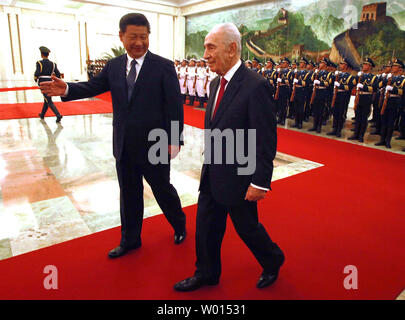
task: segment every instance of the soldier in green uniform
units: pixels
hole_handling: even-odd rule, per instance
[[[345,57],[340,63],[339,67],[340,71],[333,75],[329,75],[329,79],[334,79],[334,89],[332,99],[332,103],[331,107],[333,112],[333,125],[334,129],[327,135],[336,135],[337,137],[341,137],[341,132],[344,126],[345,120],[345,113],[347,109],[348,105],[350,101],[352,89],[356,86],[357,82],[356,77],[351,74],[353,67],[349,61]]]
[[[374,61],[370,58],[366,58],[363,63],[362,72],[359,72],[358,76],[358,80],[355,103],[354,107],[356,112],[355,129],[354,134],[347,139],[352,140],[357,140],[360,142],[364,142],[364,135],[367,129],[368,123],[368,118],[370,114],[371,110],[371,106],[373,102],[373,97],[378,89],[378,77],[371,72],[375,65]]]
[[[36,70],[34,74],[34,80],[39,84],[46,81],[51,81],[51,75],[55,75],[56,77],[60,78],[60,73],[58,69],[56,64],[48,59],[50,51],[47,47],[41,46],[39,49],[41,54],[42,60],[36,61]],[[44,118],[49,106],[57,117],[56,122],[58,123],[61,121],[62,117],[52,100],[52,98],[44,94],[43,93],[44,98],[44,102],[43,107],[41,112],[38,116],[42,119]]]
[[[322,59],[319,64],[319,70],[316,70],[312,75],[313,91],[311,97],[312,106],[312,110],[314,118],[313,127],[307,131],[315,131],[320,134],[323,122],[323,118],[328,95],[327,90],[331,84],[330,82],[329,73],[326,69],[328,62],[326,59]]]
[[[398,59],[394,59],[392,65],[391,73],[387,77],[384,94],[385,94],[381,112],[382,117],[381,126],[381,136],[380,141],[375,145],[380,146],[384,145],[388,148],[391,148],[391,141],[394,129],[395,120],[403,107],[405,103],[405,97],[404,93],[405,87],[405,78],[402,74],[402,71],[405,67],[404,63]]]
[[[291,104],[293,105],[295,118],[295,124],[292,126],[299,129],[303,129],[302,128],[304,117],[304,111],[306,99],[306,88],[310,85],[310,81],[311,73],[307,70],[308,60],[303,56],[300,61],[299,68],[294,76],[292,93],[291,100]]]
[[[381,133],[381,106],[384,94],[384,89],[387,78],[387,75],[391,73],[391,61],[390,61],[384,65],[383,68],[382,72],[378,75],[377,80],[379,84],[378,87],[379,88],[376,93],[373,102],[373,117],[374,123],[371,127],[376,129],[369,134],[374,135],[380,135]]]

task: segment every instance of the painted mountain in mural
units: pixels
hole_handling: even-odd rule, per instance
[[[375,21],[371,20],[358,22],[357,27],[347,30],[335,37],[330,57],[332,61],[338,61],[343,57],[348,58],[352,64],[359,68],[363,58],[367,56],[373,59],[377,65],[381,65],[395,57],[405,57],[405,32],[399,28],[394,18],[387,16]]]
[[[299,51],[312,51],[316,56],[318,52],[324,51],[330,49],[328,44],[318,39],[310,26],[304,24],[304,16],[300,13],[289,12],[282,9],[271,21],[266,32],[261,31],[257,32],[247,40],[246,46],[250,49],[250,51],[261,58],[265,58],[270,56],[277,59],[283,56],[287,56],[295,58],[300,54],[294,54],[294,49],[299,47]]]
[[[234,22],[238,27],[242,36],[242,59],[257,57],[262,60],[271,57],[276,60],[281,56],[287,56],[291,58],[303,55],[315,60],[328,55],[333,61],[338,62],[342,57],[346,57],[356,65],[360,65],[362,57],[368,56],[376,58],[377,65],[384,62],[394,56],[405,59],[405,35],[405,0],[387,0],[383,2],[374,3],[369,0],[305,0],[299,1],[279,0],[263,3],[233,8],[219,12],[199,15],[187,18],[186,29],[186,56],[202,57],[203,53],[203,44],[205,36],[215,24],[226,22]],[[374,18],[373,7],[384,7],[383,14],[379,14],[379,19]]]

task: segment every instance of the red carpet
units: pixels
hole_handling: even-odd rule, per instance
[[[372,149],[290,130],[279,129],[278,151],[324,164],[323,167],[272,183],[273,190],[264,201],[259,202],[260,219],[272,238],[285,251],[286,259],[278,280],[272,287],[262,290],[256,289],[255,285],[261,269],[250,252],[236,234],[230,220],[224,241],[222,254],[223,272],[220,284],[215,287],[209,287],[190,293],[177,293],[172,288],[174,283],[194,273],[195,252],[194,243],[196,206],[184,208],[188,219],[188,239],[178,247],[172,243],[172,230],[162,215],[145,219],[143,231],[143,246],[138,250],[117,260],[108,260],[107,251],[117,245],[120,237],[120,228],[115,228],[15,257],[0,261],[1,286],[0,299],[251,299],[395,299],[405,287],[405,232],[404,198],[405,194],[405,156]],[[45,290],[43,286],[44,275],[43,270],[46,265],[56,265],[59,273],[58,290]],[[343,272],[346,265],[355,265],[358,270],[358,290],[345,290],[343,283],[346,276]],[[197,112],[203,117],[203,112],[185,106],[185,119],[193,118],[197,122]]]
[[[29,87],[21,87],[5,88],[0,88],[0,92],[13,91],[20,91],[29,90],[38,89],[38,86],[33,86]]]
[[[55,104],[59,111],[63,116],[76,115],[89,114],[112,113],[112,108],[110,94],[109,92],[96,97],[102,100],[83,101],[55,102]],[[36,103],[26,103],[4,104],[0,104],[0,120],[11,119],[34,118],[42,111],[43,102]],[[49,107],[46,117],[55,117],[55,116]],[[28,88],[12,88],[14,92],[17,89],[25,90]],[[5,89],[12,89],[10,88],[2,88]]]

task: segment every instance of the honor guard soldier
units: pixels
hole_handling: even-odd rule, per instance
[[[183,104],[187,103],[186,102],[187,86],[187,69],[188,61],[187,59],[183,59],[183,60],[180,67],[178,76],[180,88],[182,99]]]
[[[349,61],[345,57],[340,63],[339,67],[340,71],[336,71],[333,77],[334,79],[334,87],[332,100],[331,105],[332,110],[333,114],[333,125],[334,129],[330,132],[326,134],[331,135],[336,135],[337,137],[341,137],[341,132],[344,126],[345,118],[345,113],[347,109],[351,97],[351,93],[353,89],[357,83],[356,77],[351,74],[353,67]]]
[[[292,81],[291,75],[292,71],[290,69],[289,71],[290,61],[288,58],[284,57],[281,62],[279,67],[281,67],[277,69],[277,79],[275,97],[274,97],[277,102],[278,124],[284,125],[286,120],[287,114],[287,108],[290,96],[290,84]]]
[[[252,61],[248,60],[245,61],[245,65],[248,69],[252,69]]]
[[[205,62],[202,58],[199,62],[197,69],[196,80],[196,91],[199,102],[199,106],[200,108],[204,108],[204,104],[206,101],[206,96],[205,98],[206,93],[205,84],[208,76],[207,71],[205,66]]]
[[[405,140],[405,101],[404,101],[400,115],[399,128],[400,135],[397,138],[396,136],[396,140]],[[405,78],[405,68],[402,68],[402,74]]]
[[[39,85],[41,82],[52,81],[51,76],[54,75],[60,79],[60,73],[58,69],[56,64],[48,59],[50,51],[47,47],[41,46],[39,49],[41,54],[42,60],[36,62],[36,70],[34,74],[34,79]],[[57,117],[56,122],[58,123],[61,121],[62,117],[52,100],[52,98],[44,94],[44,101],[42,111],[38,115],[41,119],[45,119],[44,118],[49,106]]]
[[[179,59],[175,59],[174,64],[177,75],[178,76],[180,71],[181,65],[180,61]]]
[[[332,114],[332,108],[331,108],[334,90],[334,86],[330,86],[327,90],[328,96],[325,108],[325,111],[323,119],[323,125],[327,125],[326,124]],[[327,62],[327,69],[329,73],[328,76],[328,80],[330,83],[334,83],[337,69],[338,69],[338,65],[334,63],[328,59],[324,58]]]
[[[261,74],[261,72],[260,61],[256,58],[254,58],[252,62],[252,66],[251,70],[257,73]]]
[[[313,75],[315,68],[315,63],[311,60],[310,59],[307,65],[308,77],[307,75],[308,82],[305,88],[305,102],[304,117],[304,121],[307,122],[309,121],[309,117],[312,115],[312,111],[311,104],[310,102],[313,90],[313,85],[312,81]]]
[[[206,88],[207,92],[207,96],[209,99],[210,93],[210,84],[217,76],[217,74],[210,69],[208,67],[208,76]]]
[[[296,118],[295,117],[295,110],[292,102],[291,101],[291,95],[293,91],[293,81],[291,81],[290,84],[290,89],[289,93],[290,95],[288,101],[288,113],[287,118],[292,119]],[[297,65],[297,61],[295,60],[293,60],[290,66],[291,74],[292,79],[293,79],[298,70]]]
[[[292,126],[299,129],[303,129],[302,128],[304,117],[304,111],[306,100],[306,89],[309,84],[310,86],[310,79],[311,73],[307,69],[307,65],[309,64],[308,60],[304,56],[300,60],[299,69],[294,76],[292,93],[291,96],[290,101],[294,109],[295,119],[295,124]]]
[[[275,63],[273,59],[271,58],[269,58],[266,63],[266,64],[265,68],[263,72],[263,76],[269,81],[270,86],[272,90],[272,96],[274,95],[275,91],[275,86],[276,78],[275,76],[277,71],[274,69]]]
[[[391,148],[391,139],[393,134],[395,121],[402,109],[405,103],[405,98],[404,94],[405,86],[405,78],[402,74],[402,71],[405,67],[404,63],[398,59],[394,59],[392,63],[391,74],[388,74],[385,89],[383,102],[381,110],[382,119],[381,126],[381,136],[380,141],[375,145],[380,146],[384,145],[388,148]]]
[[[356,96],[354,106],[355,111],[356,115],[355,124],[355,130],[353,135],[347,139],[352,140],[357,140],[360,142],[364,142],[364,135],[367,129],[368,123],[368,118],[370,114],[371,110],[371,106],[373,102],[373,98],[378,89],[378,80],[376,75],[371,72],[375,65],[374,61],[370,58],[366,58],[363,63],[362,72],[358,72],[358,82],[356,90]]]
[[[307,131],[316,131],[321,134],[321,132],[323,121],[323,116],[325,111],[325,107],[327,100],[328,95],[327,90],[331,84],[328,79],[329,72],[326,69],[328,61],[324,59],[322,59],[319,64],[319,70],[315,70],[314,74],[312,76],[313,90],[310,102],[312,106],[312,111],[314,118],[313,127]]]
[[[196,93],[196,87],[195,89],[196,81],[196,59],[192,58],[190,61],[187,71],[187,89],[189,98],[189,102],[188,105],[193,106],[194,104]]]
[[[376,93],[373,103],[373,113],[374,125],[370,126],[375,128],[375,130],[370,133],[372,135],[381,134],[381,109],[383,101],[384,94],[384,90],[386,85],[387,77],[387,75],[391,73],[391,61],[390,61],[384,65],[383,68],[382,72],[378,75],[377,80],[379,84],[378,87],[379,88]]]

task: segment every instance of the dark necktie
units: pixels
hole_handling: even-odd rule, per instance
[[[213,120],[214,118],[216,113],[218,109],[220,103],[224,94],[225,88],[226,85],[228,81],[223,77],[221,79],[221,84],[217,99],[214,111],[212,117]]]
[[[131,68],[126,79],[127,83],[128,93],[128,102],[131,98],[132,94],[134,88],[136,76],[136,65],[137,63],[135,59],[131,61]]]

